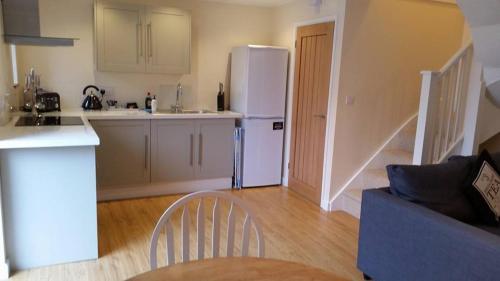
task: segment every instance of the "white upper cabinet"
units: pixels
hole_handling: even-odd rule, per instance
[[[148,61],[146,67],[147,73],[190,73],[191,26],[190,15],[186,12],[178,9],[166,8],[159,8],[147,7],[147,29]]]
[[[111,1],[99,0],[96,4],[96,19],[95,23],[96,37],[97,71],[107,71],[141,73],[186,74],[190,72],[191,34],[191,19],[189,13],[180,9],[148,6]]]

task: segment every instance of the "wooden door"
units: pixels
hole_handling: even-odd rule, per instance
[[[321,199],[324,152],[326,129],[326,121],[333,45],[334,22],[306,26],[298,28],[296,45],[294,87],[290,160],[289,173],[289,187],[314,202],[319,203]]]
[[[195,179],[196,155],[197,150],[196,146],[195,123],[193,120],[153,120],[151,134],[151,178],[152,182],[171,182],[193,180]]]
[[[147,7],[147,24],[146,28],[147,48],[147,61],[146,72],[151,73],[180,74],[186,74],[190,72],[191,33],[191,21],[189,12],[172,8],[163,8]]]
[[[96,26],[97,48],[97,67],[99,71],[134,72],[144,72],[146,68],[144,37],[144,9],[142,5],[129,4],[111,1],[99,1],[96,7]]]
[[[234,133],[235,123],[234,119],[221,119],[219,120],[201,120],[197,122],[198,126],[198,136],[197,144],[198,148],[197,155],[197,168],[196,173],[197,179],[229,178],[233,175],[234,155]]]
[[[91,121],[92,125],[96,132],[100,140],[100,145],[96,147],[97,182],[99,187],[114,187],[149,183],[150,179],[149,146],[150,128],[150,124],[149,120],[114,120],[106,121]]]

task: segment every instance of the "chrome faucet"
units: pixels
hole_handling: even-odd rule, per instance
[[[178,113],[182,112],[182,96],[183,92],[182,91],[182,87],[181,83],[178,83],[177,87],[176,98],[176,102],[174,106],[172,106],[172,110],[176,113]]]

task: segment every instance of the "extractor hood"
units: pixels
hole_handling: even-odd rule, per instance
[[[4,41],[9,44],[22,45],[55,46],[73,46],[75,38],[63,38],[44,36],[41,33],[39,6],[39,0],[1,0],[2,4],[3,21],[4,29]]]

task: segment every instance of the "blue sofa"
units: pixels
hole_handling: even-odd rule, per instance
[[[457,281],[468,280],[495,281],[500,280],[500,228],[496,227],[475,226],[466,224],[419,205],[401,199],[391,194],[387,188],[367,190],[363,192],[361,214],[357,266],[364,274],[376,281],[405,281],[420,280],[431,281],[436,280]]]

